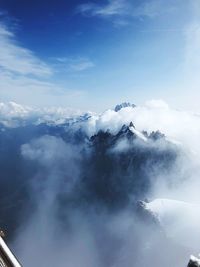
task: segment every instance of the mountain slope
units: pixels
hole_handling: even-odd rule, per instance
[[[200,221],[200,205],[188,203],[186,202],[168,199],[156,199],[151,202],[147,203],[146,201],[144,204],[144,208],[149,211],[157,218],[168,237],[172,238],[175,241],[187,246],[196,248],[200,241],[200,227],[199,229]]]

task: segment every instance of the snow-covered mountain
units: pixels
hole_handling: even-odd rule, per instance
[[[80,122],[87,119],[95,113],[89,112],[85,112],[78,110],[76,110],[69,108],[53,107],[39,108],[20,105],[14,102],[2,103],[1,101],[0,106],[0,124],[1,124],[7,127],[15,128],[26,125],[35,124],[35,125],[43,123],[53,124],[58,125],[68,123]]]
[[[123,102],[123,103],[116,105],[114,110],[116,111],[114,112],[117,112],[124,108],[131,107],[133,108],[137,106],[134,104],[132,104],[128,102]]]
[[[190,260],[187,267],[200,267],[200,259],[197,258],[193,256],[192,257],[191,255]]]
[[[90,248],[98,258],[92,266],[141,267],[151,266],[160,267],[167,267],[171,266],[182,267],[187,263],[188,255],[193,253],[198,256],[200,234],[199,205],[190,203],[199,203],[200,152],[197,145],[200,134],[200,119],[192,114],[171,109],[166,104],[154,102],[144,106],[134,106],[130,104],[123,104],[115,110],[109,109],[100,114],[75,112],[70,113],[69,109],[36,109],[11,103],[0,105],[0,171],[1,175],[0,184],[1,190],[0,221],[1,227],[7,230],[19,249],[25,253],[19,258],[26,259],[25,255],[30,255],[34,259],[45,248],[46,253],[52,250],[57,252],[58,243],[54,246],[55,237],[54,233],[58,232],[59,242],[63,242],[62,248],[69,248],[66,263],[75,260],[74,254],[70,252],[70,248],[76,248],[80,256],[83,249]],[[183,202],[165,198],[161,199],[156,196],[170,196],[176,199],[188,200]],[[153,256],[160,247],[164,248],[159,254],[157,258]],[[31,237],[33,249],[29,250],[29,246],[27,242]],[[44,236],[42,247],[37,243]],[[152,201],[138,201],[146,199],[156,199]],[[66,255],[65,249],[62,254]]]
[[[142,106],[135,106],[134,104],[124,103],[118,105],[117,112],[111,108],[99,114],[92,112],[83,112],[79,110],[75,110],[68,108],[51,107],[45,108],[36,108],[20,105],[13,102],[5,103],[0,103],[0,123],[1,127],[15,127],[15,128],[26,125],[37,125],[41,124],[58,125],[73,125],[76,129],[80,128],[90,137],[96,134],[100,131],[109,131],[113,134],[117,134],[119,132],[123,125],[128,125],[132,121],[136,129],[140,133],[144,131],[149,133],[154,132],[159,132],[165,135],[168,140],[175,143],[184,145],[187,149],[200,154],[200,149],[195,145],[198,140],[200,131],[200,117],[190,112],[182,111],[178,111],[169,107],[168,105],[158,100],[158,101],[153,100],[148,102]],[[139,136],[144,139],[144,136]]]
[[[200,227],[199,229],[200,221],[200,205],[186,202],[168,199],[156,199],[150,202],[143,202],[143,207],[153,215],[158,221],[165,232],[169,238],[172,238],[175,242],[179,242],[183,245],[196,248],[200,242]]]

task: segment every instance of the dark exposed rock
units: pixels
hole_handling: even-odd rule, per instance
[[[135,127],[132,121],[131,121],[129,125],[129,127],[131,127],[135,128]]]
[[[159,131],[152,131],[154,132],[150,133],[149,138],[153,139],[151,140],[156,140],[160,139],[165,138],[165,135],[163,134]]]
[[[123,108],[129,107],[133,107],[133,108],[137,106],[128,102],[123,102],[125,103],[122,103],[118,105],[116,105],[115,110],[114,108],[115,112],[117,112]]]
[[[191,256],[191,258],[189,262],[187,267],[200,267],[200,260],[197,258],[193,256]]]
[[[79,166],[81,174],[76,185],[70,194],[62,193],[58,193],[57,201],[64,204],[62,206],[79,207],[80,205],[89,206],[98,206],[111,210],[119,210],[125,208],[132,201],[145,198],[150,187],[152,174],[165,170],[168,174],[172,168],[177,156],[176,146],[172,144],[167,146],[160,150],[155,146],[152,146],[153,140],[147,135],[147,141],[145,142],[133,132],[130,129],[129,125],[123,125],[121,129],[118,133],[114,134],[108,131],[101,131],[89,139],[84,132],[80,129],[73,130],[65,124],[65,127],[41,124],[21,127],[4,131],[0,131],[0,163],[1,175],[5,178],[0,180],[0,186],[2,189],[0,211],[1,216],[0,221],[1,226],[12,236],[15,231],[21,226],[20,222],[28,216],[29,212],[35,209],[34,199],[30,197],[30,190],[32,184],[42,183],[37,173],[43,174],[44,170],[34,162],[26,159],[21,155],[20,146],[44,135],[54,136],[63,140],[64,142],[80,146],[80,166]],[[67,160],[61,164],[64,170],[68,163]],[[118,146],[120,142],[126,145],[125,149]],[[14,195],[13,193],[13,187],[17,189]],[[65,178],[59,181],[65,183]],[[131,127],[134,127],[133,123],[129,123]],[[66,177],[71,174],[65,174]],[[140,142],[136,141],[140,138]],[[166,141],[164,137],[163,142]]]

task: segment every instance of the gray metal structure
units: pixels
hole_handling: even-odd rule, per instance
[[[5,242],[2,236],[2,233],[0,236],[0,267],[22,267],[22,266],[18,261]]]

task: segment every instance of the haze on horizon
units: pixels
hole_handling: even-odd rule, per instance
[[[145,1],[117,0],[89,1],[77,0],[43,1],[35,0],[25,1],[1,0],[0,5],[0,102],[13,101],[20,104],[35,106],[62,106],[86,110],[101,111],[124,101],[141,104],[150,99],[161,99],[174,107],[199,111],[199,105],[200,95],[199,91],[200,81],[198,70],[200,65],[200,2],[196,0],[155,0]]]

